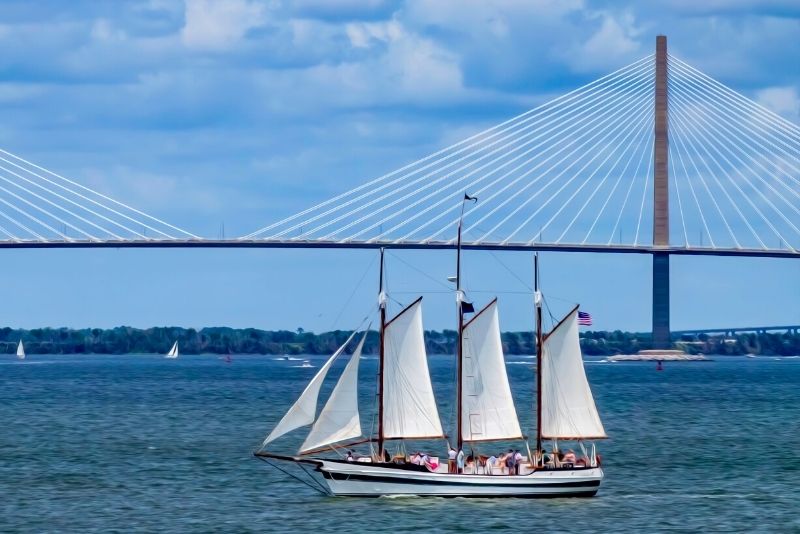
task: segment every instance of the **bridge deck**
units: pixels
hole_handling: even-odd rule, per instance
[[[450,241],[409,242],[387,241],[354,241],[348,242],[315,240],[311,241],[290,240],[196,239],[179,240],[175,239],[153,240],[112,240],[100,241],[82,240],[60,241],[0,241],[0,249],[34,249],[105,248],[254,248],[339,249],[377,249],[383,247],[389,249],[414,249],[421,250],[454,249],[456,245]],[[704,247],[659,247],[649,246],[573,244],[468,242],[463,244],[463,248],[469,250],[516,251],[536,251],[643,254],[666,253],[675,255],[795,258],[800,258],[800,252],[783,249],[751,249],[747,248],[731,249]]]

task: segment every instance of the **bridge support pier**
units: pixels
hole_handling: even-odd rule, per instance
[[[669,253],[658,252],[653,254],[652,301],[652,321],[653,349],[671,349],[670,316],[670,308]]]
[[[669,246],[669,195],[668,186],[669,182],[668,167],[668,65],[666,36],[656,36],[654,114],[654,187],[653,246],[665,248]],[[654,252],[653,257],[652,341],[655,349],[671,349],[670,322],[669,257],[668,252]]]

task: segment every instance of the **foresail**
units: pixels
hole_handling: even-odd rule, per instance
[[[347,340],[329,359],[321,368],[286,414],[262,443],[262,448],[272,441],[287,433],[300,427],[308,425],[314,422],[319,391],[326,375],[336,358],[340,355],[356,334],[354,331]]]
[[[463,329],[462,420],[462,439],[468,441],[518,439],[523,437],[514,404],[507,376],[500,335],[497,301],[495,299],[475,316]]]
[[[22,342],[20,339],[17,349],[16,354],[19,359],[24,359],[26,355],[25,354],[24,347]]]
[[[402,311],[384,327],[383,406],[383,432],[385,438],[424,438],[441,437],[443,433],[429,373],[424,338],[420,298]]]
[[[351,357],[340,378],[306,439],[298,452],[303,453],[362,435],[358,405],[358,368],[363,346],[368,332],[365,331],[356,349]]]
[[[547,336],[543,345],[542,372],[542,437],[547,438],[574,439],[594,439],[605,438],[606,434],[599,416],[585,372],[579,343],[577,313],[577,307]]]

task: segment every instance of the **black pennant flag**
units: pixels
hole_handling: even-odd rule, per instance
[[[464,200],[467,201],[472,201],[477,202],[478,198],[476,197],[472,197],[465,193],[464,196]]]
[[[470,302],[465,301],[461,301],[461,305],[462,313],[474,313],[475,311],[473,304]]]

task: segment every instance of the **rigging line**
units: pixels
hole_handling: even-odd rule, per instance
[[[558,117],[554,125],[550,126],[554,121],[548,123],[549,128],[543,131],[535,130],[502,147],[505,148],[525,138],[534,136],[520,145],[461,177],[454,181],[450,186],[467,189],[473,188],[479,183],[537,149],[548,144],[557,144],[568,137],[568,133],[577,128],[588,119],[591,119],[593,115],[586,113],[602,104],[608,107],[608,103],[620,101],[626,94],[618,92],[607,100],[600,98],[591,106],[565,122],[566,117],[570,116],[574,111],[569,113],[565,116]],[[406,225],[411,221],[416,220],[444,203],[450,201],[449,197],[444,197],[432,205],[417,213],[412,217],[404,220],[374,238],[376,240]],[[495,162],[510,155],[525,147],[530,147],[494,169],[490,172],[462,187],[459,183],[469,177],[490,166]],[[511,170],[494,180],[489,184],[480,189],[476,194],[480,193],[487,188],[502,180],[536,159],[540,154],[536,154]],[[435,221],[445,216],[450,212],[457,209],[456,205],[440,213],[432,219],[428,219],[423,225],[411,231],[408,235],[412,235],[421,229],[431,224]],[[443,189],[437,189],[420,199],[410,206],[406,206],[400,213],[409,209],[440,193]],[[463,166],[429,184],[425,188],[430,187],[434,184],[458,173],[476,162]],[[383,222],[397,217],[399,213],[395,213],[383,221],[374,224],[370,227],[361,231],[361,233],[371,230]],[[645,74],[636,85],[640,85],[647,83],[649,77]],[[546,136],[544,140],[534,145],[530,146],[533,142],[542,138]],[[552,131],[557,133],[552,137],[546,137]],[[419,190],[408,195],[404,199],[410,197]],[[378,210],[380,211],[391,206],[391,204]],[[582,109],[588,102],[578,107]],[[402,201],[403,199],[398,199],[395,203]],[[548,152],[546,148],[542,153]],[[607,109],[604,113],[608,114]]]
[[[670,169],[669,171],[672,177],[678,202],[679,210],[684,237],[684,246],[688,248],[689,244],[688,236],[680,192],[679,184],[678,184],[673,153],[673,147],[669,144],[668,151]]]
[[[649,134],[653,127],[653,120],[651,120],[645,124],[643,131],[645,135],[640,137],[639,142],[634,150],[630,152],[630,155],[625,165],[619,174],[612,188],[589,229],[581,244],[585,244],[599,221],[607,206],[617,189],[623,177],[627,171],[636,154],[640,153],[641,148],[644,141],[649,138]]]
[[[74,217],[94,227],[108,235],[110,235],[117,239],[122,240],[121,237],[73,212],[70,210],[51,201],[32,191],[4,175],[2,172],[0,172],[0,179],[13,185],[32,196],[47,203],[56,208],[61,210]],[[0,165],[0,171],[8,172],[17,177],[41,188],[57,197],[61,198],[61,196],[53,193],[39,184],[37,184]],[[92,240],[93,236],[70,224],[67,225]]]
[[[473,153],[464,156],[440,169],[436,169],[397,188],[367,202],[337,217],[306,232],[300,236],[312,234],[343,219],[347,218],[383,200],[396,197],[400,191],[408,190],[413,186],[456,164],[469,159],[468,163],[451,171],[445,175],[424,183],[422,187],[407,193],[402,198],[396,198],[391,202],[373,211],[325,236],[320,239],[331,239],[335,234],[347,229],[383,211],[424,190],[431,188],[436,184],[498,153],[502,154],[466,175],[469,176],[529,144],[535,139],[541,137],[544,133],[537,135],[538,130],[534,129],[529,132],[533,125],[528,125],[519,131],[505,136]],[[489,148],[499,143],[505,143],[487,153],[475,158],[478,152]],[[526,142],[515,148],[509,148],[523,140],[528,138]],[[354,200],[362,199],[372,193],[368,193]],[[336,211],[340,207],[336,207],[328,212]],[[518,135],[522,131],[528,131],[523,135]],[[438,190],[434,190],[433,195],[437,194]],[[559,126],[557,123],[551,130]],[[394,213],[390,218],[397,217]],[[537,136],[532,139],[528,139],[532,136]],[[372,228],[381,223],[376,223]],[[513,139],[507,143],[507,139]],[[508,148],[508,152],[504,152]]]
[[[480,195],[526,166],[536,161],[538,157],[545,155],[564,141],[569,140],[569,136],[564,135],[584,123],[586,119],[582,119],[562,129],[555,138],[549,138],[525,151],[520,157],[529,153],[549,143],[550,145],[539,152],[508,171],[497,177],[474,192],[475,195]],[[566,144],[537,164],[520,175],[492,194],[482,202],[482,206],[488,205],[490,201],[529,175],[578,141],[585,134],[581,133],[578,137]],[[605,117],[614,117],[611,112],[630,100],[634,97],[622,94],[612,97],[605,103],[607,107],[601,116],[596,115],[579,129],[587,132],[589,126],[595,123]],[[455,205],[451,205],[451,207],[441,211],[436,215],[427,219],[423,223],[395,241],[401,241],[407,239],[459,208]],[[437,207],[450,199],[444,198],[409,220],[417,219],[426,212]],[[458,222],[456,218],[427,239],[427,241],[438,235]],[[506,166],[505,164],[486,176],[468,185],[467,189],[471,188],[488,176],[493,174]],[[391,230],[404,226],[409,221],[405,221]],[[640,85],[650,83],[646,78]],[[609,108],[607,105],[611,103],[615,104]],[[513,161],[519,158],[515,157]]]
[[[691,145],[693,149],[702,162],[708,172],[717,184],[736,212],[753,235],[763,248],[767,248],[761,239],[757,234],[725,188],[720,181],[716,174],[711,169],[706,159],[702,157],[697,149],[697,145],[701,146],[708,156],[711,157],[711,155],[702,143],[695,135],[688,122],[683,118],[681,110],[677,110],[674,114],[677,123],[686,131],[693,141]],[[719,169],[725,172],[716,160],[713,160]],[[730,180],[738,190],[738,185],[731,179]]]
[[[726,139],[725,135],[714,137],[717,144],[723,148],[745,168],[775,194],[779,198],[785,202],[794,212],[800,215],[800,210],[781,194],[768,182],[761,177],[761,173],[757,172],[729,147],[732,146],[737,152],[746,156],[768,174],[776,181],[785,187],[796,196],[800,199],[800,194],[789,188],[777,176],[767,169],[742,149],[740,144],[734,144],[728,143],[730,146],[725,145],[722,140]],[[743,175],[738,167],[735,167],[737,171],[748,183],[791,227],[796,228],[777,207],[757,188]],[[720,132],[720,124],[711,124],[705,116],[696,114],[707,126],[715,128],[715,132]],[[726,132],[731,132],[726,126],[722,126]],[[708,128],[703,129],[708,132]]]
[[[11,217],[4,212],[0,211],[0,216],[1,216],[34,237],[34,239],[38,239],[40,241],[46,241],[46,239],[26,226],[21,223],[15,219]],[[15,206],[12,206],[2,199],[0,199],[0,203],[1,202],[13,208]],[[18,239],[18,241],[23,241],[23,239]]]
[[[763,213],[742,190],[730,174],[720,164],[718,160],[711,155],[705,145],[701,145],[704,151],[709,157],[713,159],[718,168],[723,172],[731,183],[758,214],[770,228],[777,237],[788,244],[788,242],[777,230]],[[729,158],[720,152],[716,145],[712,142],[707,143],[712,147],[719,157],[723,158],[727,164],[739,174],[745,181],[749,182],[739,168],[733,165]],[[715,137],[707,128],[698,122],[689,123],[690,131],[702,135],[699,128],[707,135],[709,135],[709,140],[713,140]],[[766,246],[747,221],[745,219],[745,223],[761,244],[763,248],[767,248]],[[680,123],[684,121],[679,112],[676,116]],[[697,117],[702,121],[707,124],[703,117]],[[692,136],[697,139],[693,133]]]
[[[350,303],[356,292],[360,289],[365,277],[371,269],[375,261],[376,256],[372,254],[372,258],[359,280],[355,286],[334,320],[331,328],[335,327],[344,311]]]
[[[569,224],[555,242],[557,244],[560,242],[583,212],[586,207],[593,199],[599,190],[622,159],[626,151],[630,149],[638,134],[636,130],[640,123],[642,126],[641,130],[644,132],[649,124],[648,115],[644,115],[638,124],[634,125],[632,129],[622,141],[624,143],[626,138],[630,137],[630,140],[624,149],[620,151],[618,156],[614,163],[610,166],[600,182],[573,217]],[[614,148],[608,154],[601,164],[592,172],[586,180],[564,204],[559,210],[559,212],[551,218],[551,222],[555,218],[578,193],[605,164],[618,148]],[[542,231],[549,226],[550,221],[542,227]]]
[[[447,285],[418,268],[412,264],[406,261],[399,256],[387,250],[387,254],[393,258],[396,259],[408,267],[429,279],[437,284],[445,288],[448,292],[452,292],[453,288]]]
[[[649,185],[649,179],[652,173],[654,175],[654,157],[655,149],[650,152],[649,161],[647,167],[646,177],[643,192],[642,201],[634,238],[634,246],[638,246],[638,239],[643,213]]]
[[[0,164],[1,169],[38,187],[48,192],[48,193],[74,205],[92,214],[128,231],[145,239],[143,235],[82,205],[49,189],[34,181],[22,176]],[[42,179],[46,182],[61,188],[72,194],[91,202],[92,200],[79,193],[28,170],[7,159],[0,156],[0,160],[16,167],[24,172]],[[113,236],[113,233],[99,227],[88,221],[84,221]],[[94,202],[107,210],[115,212],[102,204]],[[72,214],[78,218],[82,217]],[[134,221],[140,224],[140,222]],[[114,236],[120,239],[118,236]]]
[[[596,80],[545,103],[539,106],[473,135],[465,139],[420,159],[410,163],[401,168],[383,175],[344,193],[313,206],[303,211],[290,216],[242,237],[241,239],[249,239],[280,226],[287,224],[316,210],[338,201],[347,196],[374,185],[408,169],[437,157],[462,145],[467,144],[476,139],[483,137],[496,130],[501,130],[508,125],[513,123],[528,115],[532,114],[563,101],[569,101],[583,91],[597,84],[604,84],[605,80],[612,79],[628,69],[637,69],[640,65],[653,57],[651,54]]]
[[[623,214],[627,205],[631,193],[637,177],[640,173],[641,166],[644,161],[644,155],[649,151],[643,150],[640,155],[639,161],[635,171],[631,178],[631,180],[627,190],[623,204],[618,213],[617,218],[611,232],[607,245],[611,244],[617,231]],[[654,136],[654,129],[652,129],[648,135],[645,147],[652,146],[652,140]]]
[[[34,204],[26,199],[9,190],[2,186],[0,186],[0,190],[30,206],[62,224],[67,226],[67,223],[43,208]],[[42,226],[53,232],[55,234],[60,236],[66,240],[73,241],[67,236],[54,228],[34,217],[26,212],[20,212],[23,213],[29,218],[35,221]],[[90,240],[98,240],[82,231],[78,230],[81,233],[88,236]],[[75,229],[71,224],[69,226]]]
[[[772,159],[765,157],[761,152],[756,152],[752,146],[754,142],[761,148],[768,152],[769,150],[764,144],[755,139],[743,136],[740,127],[717,112],[718,108],[711,108],[707,105],[703,106],[695,105],[694,107],[703,109],[704,113],[709,119],[714,121],[715,127],[719,128],[723,127],[730,137],[734,137],[738,140],[741,140],[744,146],[762,158],[792,181],[800,185],[800,181],[796,179],[783,168],[775,163]],[[739,150],[747,155],[750,160],[759,165],[764,171],[776,176],[756,159],[743,149]],[[680,87],[675,87],[676,95],[682,97],[682,101],[691,102]],[[782,157],[772,154],[784,163],[788,163]],[[791,188],[786,188],[797,196],[799,194]],[[778,178],[776,178],[783,186],[784,182]]]
[[[688,184],[694,200],[705,231],[709,238],[712,248],[716,248],[713,239],[713,237],[710,231],[698,198],[693,186],[692,180],[685,163],[682,152],[677,143],[670,143],[670,146],[674,146],[685,175],[687,184]],[[680,136],[677,131],[672,131],[670,136],[677,141]],[[687,153],[687,160],[689,156]]]
[[[530,294],[534,290],[520,277],[506,264],[495,254],[495,252],[490,250],[489,252],[492,257],[502,266],[518,281],[528,290],[525,294]],[[474,292],[484,292],[477,290],[471,290]]]
[[[721,218],[731,237],[737,249],[741,247],[737,240],[720,207],[707,184],[694,159],[690,157],[691,155],[685,144],[682,136],[675,136],[676,138],[687,155],[687,157],[694,168],[696,173],[695,175],[699,178]],[[681,131],[680,128],[673,130],[677,132]]]
[[[484,203],[485,204],[528,175],[577,142],[578,139],[583,139],[582,144],[578,146],[556,163],[552,165],[537,178],[524,185],[516,194],[518,195],[525,191],[542,179],[551,171],[585,146],[602,134],[603,130],[597,128],[597,132],[592,135],[588,139],[584,139],[591,131],[582,135],[557,151],[535,167],[527,171],[513,181],[489,196]],[[552,179],[541,189],[521,205],[516,208],[497,224],[488,231],[478,242],[482,240],[495,231],[514,215],[522,209],[577,162],[581,158],[578,158]],[[511,195],[469,226],[472,228],[477,227],[514,199],[516,195]],[[607,128],[613,127],[632,114],[630,109],[637,110],[631,107],[627,112],[621,115],[612,116],[610,124],[606,120],[602,124]],[[592,148],[598,147],[598,141]],[[453,222],[446,226],[452,226]]]
[[[202,239],[197,236],[134,208],[82,185],[67,178],[35,164],[5,150],[0,149],[0,153],[10,156],[30,166],[62,180],[70,184],[110,202],[165,226],[195,239]],[[170,237],[169,235],[157,230],[153,230],[164,235]],[[131,218],[120,214],[121,215],[133,221]]]
[[[509,242],[513,236],[525,226],[546,206],[577,177],[578,174],[584,170],[599,156],[600,152],[596,152],[597,147],[604,143],[609,136],[614,133],[614,129],[609,127],[609,131],[589,149],[589,153],[595,152],[594,156],[588,161],[568,180],[559,188],[542,204],[519,226],[505,239],[504,243]],[[561,171],[539,191],[526,200],[499,223],[494,226],[490,231],[493,232],[533,200],[541,192],[575,165],[582,158],[577,158]],[[642,114],[647,112],[648,103],[646,99],[639,108],[620,116],[614,124],[624,124],[630,120],[635,120]],[[600,130],[593,138],[603,132]],[[619,132],[616,137],[619,137]]]
[[[762,116],[778,129],[784,131],[784,135],[788,137],[796,137],[800,140],[800,127],[787,120],[764,106],[742,95],[724,84],[700,71],[676,57],[669,55],[668,61],[675,64],[686,76],[692,76],[709,89],[740,108],[744,108],[750,111],[754,111]]]
[[[798,155],[790,154],[780,146],[776,145],[776,142],[791,150],[800,153],[800,149],[795,146],[789,146],[781,139],[777,138],[764,129],[763,126],[755,122],[753,116],[749,111],[739,108],[735,110],[742,113],[734,114],[731,110],[720,104],[717,100],[709,98],[701,91],[706,88],[696,83],[691,77],[683,75],[678,71],[679,76],[684,82],[685,91],[695,96],[697,101],[706,103],[715,107],[722,114],[744,125],[753,136],[761,138],[772,147],[786,155],[786,156],[795,160],[800,160]]]

